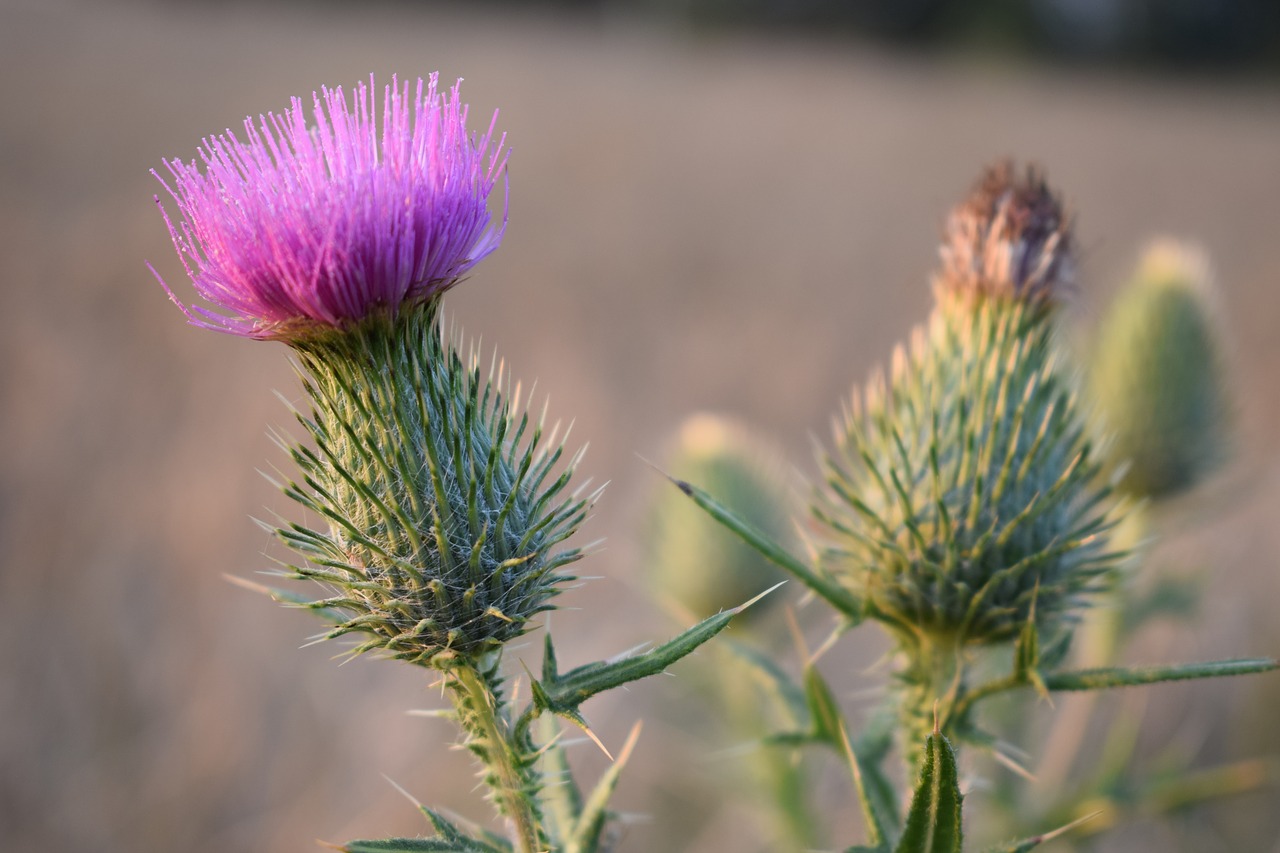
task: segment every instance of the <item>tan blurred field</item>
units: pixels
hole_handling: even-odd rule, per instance
[[[1280,430],[1280,88],[1273,82],[1153,78],[897,54],[854,43],[681,35],[612,17],[592,23],[444,7],[272,6],[57,0],[0,0],[0,644],[0,849],[27,853],[148,853],[318,850],[313,840],[418,833],[426,827],[387,777],[423,801],[487,820],[467,756],[446,747],[447,725],[404,713],[444,704],[421,673],[369,659],[336,666],[337,646],[300,647],[319,625],[225,582],[224,573],[251,577],[281,551],[249,519],[290,509],[257,472],[284,461],[265,433],[289,418],[274,392],[298,397],[284,348],[187,328],[143,263],[149,259],[175,286],[185,283],[152,198],[161,157],[193,158],[198,140],[322,85],[429,73],[466,78],[463,92],[478,117],[499,106],[512,149],[510,226],[503,247],[446,300],[452,317],[536,386],[590,450],[582,471],[609,487],[586,535],[608,543],[581,571],[601,578],[565,595],[553,623],[567,663],[613,654],[676,629],[643,591],[636,520],[659,479],[637,456],[655,458],[682,417],[709,408],[759,425],[798,471],[811,474],[811,435],[823,436],[838,404],[925,312],[940,220],[985,163],[1006,153],[1042,162],[1077,212],[1084,259],[1075,318],[1086,333],[1150,236],[1194,237],[1210,251],[1221,287],[1241,412],[1236,467],[1209,501],[1187,508],[1182,533],[1156,551],[1156,564],[1210,573],[1203,613],[1190,633],[1148,632],[1133,655],[1143,662],[1280,653]],[[635,719],[648,719],[638,756],[618,792],[618,808],[648,817],[629,828],[622,850],[753,850],[745,806],[680,807],[685,782],[726,760],[670,711],[686,691],[675,673],[586,706],[604,741],[617,746]],[[1280,750],[1280,677],[1152,688],[1151,745],[1182,737],[1201,764]],[[1167,826],[1142,821],[1094,850],[1280,850],[1275,788]],[[878,679],[863,669],[883,647],[870,627],[849,637],[823,665],[857,717],[855,692]],[[841,848],[859,839],[849,786],[835,773],[822,793]],[[820,639],[829,620],[812,606],[810,636]],[[588,779],[603,766],[588,750],[581,755]],[[536,642],[515,656],[537,662]]]

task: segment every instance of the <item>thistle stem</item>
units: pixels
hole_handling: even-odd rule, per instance
[[[499,812],[511,820],[516,833],[516,849],[521,853],[537,853],[545,849],[542,843],[537,812],[530,793],[535,787],[519,754],[520,750],[503,715],[501,697],[484,672],[468,663],[449,671],[460,723],[470,736],[468,746],[486,766],[484,780],[490,789]]]
[[[952,643],[919,634],[902,646],[909,662],[901,676],[904,683],[899,709],[899,729],[904,737],[904,754],[908,762],[909,779],[918,774],[927,735],[936,728],[948,734],[952,722],[957,718],[958,700],[964,696],[965,664],[963,649]]]

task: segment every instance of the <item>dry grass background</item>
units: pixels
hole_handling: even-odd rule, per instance
[[[810,471],[810,443],[848,392],[925,311],[939,223],[985,162],[1005,153],[1041,161],[1078,211],[1084,259],[1077,321],[1087,329],[1150,235],[1194,236],[1211,251],[1222,287],[1240,393],[1242,434],[1234,496],[1156,554],[1170,564],[1211,572],[1204,614],[1190,633],[1150,632],[1134,655],[1145,660],[1279,653],[1280,548],[1276,370],[1280,362],[1280,95],[1274,83],[1147,78],[889,54],[863,45],[734,37],[711,39],[642,29],[618,19],[587,23],[450,7],[188,5],[80,0],[0,0],[0,645],[0,848],[26,853],[316,850],[312,840],[420,831],[420,820],[383,774],[424,800],[484,818],[467,757],[445,748],[446,727],[403,712],[442,703],[420,674],[370,660],[335,666],[332,647],[297,648],[317,625],[228,584],[222,573],[251,575],[277,550],[247,517],[288,508],[254,470],[282,461],[264,431],[288,418],[272,390],[298,396],[283,348],[188,329],[143,265],[148,258],[176,283],[181,273],[151,199],[161,157],[193,157],[198,139],[320,86],[391,74],[461,76],[476,116],[499,106],[513,148],[511,225],[503,247],[448,298],[449,313],[538,387],[591,447],[583,471],[611,485],[586,534],[609,542],[583,571],[603,577],[565,596],[554,623],[569,663],[616,652],[674,629],[644,597],[636,536],[638,511],[658,484],[636,455],[657,456],[668,432],[692,410],[723,410],[760,426],[800,471]],[[623,850],[747,850],[754,835],[741,805],[677,810],[685,768],[714,766],[713,749],[668,712],[684,691],[677,674],[587,706],[606,742],[618,744],[635,718],[651,719],[617,805],[651,817],[630,829]],[[1191,731],[1202,761],[1280,750],[1274,679],[1154,688],[1163,714],[1144,734],[1154,743]],[[1175,832],[1205,849],[1276,850],[1275,790],[1245,797]],[[880,646],[860,632],[824,663],[842,692],[874,682],[860,668]],[[1172,849],[1175,830],[1147,824],[1104,849]],[[835,780],[823,793],[847,844],[854,826],[847,787]],[[669,832],[688,826],[696,840],[677,846]]]

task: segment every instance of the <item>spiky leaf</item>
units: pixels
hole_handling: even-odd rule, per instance
[[[962,846],[961,794],[959,788],[955,754],[948,740],[940,734],[934,733],[927,737],[920,779],[916,786],[903,834],[895,849],[896,853],[960,853]]]

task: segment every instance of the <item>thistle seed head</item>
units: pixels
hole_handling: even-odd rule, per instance
[[[1075,267],[1070,220],[1057,196],[1047,185],[1041,172],[1032,165],[1020,171],[1012,161],[1004,160],[986,169],[968,198],[954,209],[947,220],[940,252],[942,265],[933,282],[939,299],[958,298],[966,302],[979,297],[997,297],[1024,301],[1046,307],[1059,303],[1073,287]]]
[[[458,658],[477,659],[527,631],[530,618],[551,607],[550,601],[571,578],[563,569],[582,556],[582,549],[561,546],[585,518],[595,497],[568,488],[576,457],[563,463],[563,446],[521,408],[518,391],[512,396],[499,366],[484,374],[473,358],[465,360],[440,334],[436,311],[372,320],[342,335],[296,345],[312,412],[297,414],[314,447],[292,442],[286,447],[303,474],[301,483],[287,483],[285,492],[327,524],[322,529],[295,524],[277,530],[278,536],[308,560],[289,567],[293,577],[320,580],[334,594],[309,605],[336,616],[330,637],[356,632],[368,637],[354,652],[372,651],[442,669]]]
[[[1091,356],[1090,384],[1103,425],[1113,437],[1111,457],[1123,471],[1119,487],[1136,497],[1167,498],[1192,487],[1225,461],[1229,448],[1230,405],[1208,264],[1202,251],[1166,239],[1150,246],[1133,278],[1104,317]]]

